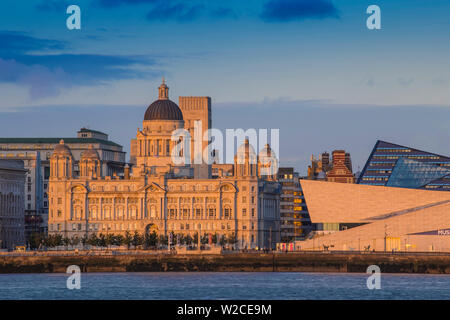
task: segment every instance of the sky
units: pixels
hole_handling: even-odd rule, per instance
[[[129,151],[129,143],[142,123],[145,108],[157,98],[157,89],[163,75],[170,88],[170,98],[176,102],[179,96],[211,96],[212,102],[213,126],[219,128],[280,128],[280,155],[282,165],[294,167],[304,175],[311,155],[343,148],[351,153],[355,170],[362,168],[376,140],[380,139],[450,156],[450,2],[446,0],[421,1],[413,0],[380,1],[330,0],[184,0],[31,0],[24,2],[5,0],[0,3],[0,137],[71,137],[83,126],[103,131]],[[370,30],[366,27],[367,7],[373,3],[381,7],[381,30]],[[67,6],[77,4],[81,10],[81,30],[69,30],[66,26]]]

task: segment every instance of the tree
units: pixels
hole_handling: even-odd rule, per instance
[[[44,240],[44,238],[42,234],[38,233],[32,233],[31,238],[30,236],[29,242],[30,248],[34,250],[35,249],[39,249],[39,248],[41,244]]]
[[[126,244],[128,251],[130,248],[130,246],[133,240],[133,238],[128,230],[127,230],[125,234],[124,241],[125,246]]]
[[[107,248],[111,248],[109,247],[115,243],[115,236],[112,234],[107,234],[105,238],[105,244]]]
[[[92,246],[98,246],[99,242],[99,240],[96,234],[91,234],[87,240],[87,244],[88,244]]]
[[[194,245],[197,245],[198,244],[198,240],[199,234],[198,232],[194,234],[193,241]]]
[[[221,246],[224,246],[225,245],[227,241],[226,242],[226,237],[225,235],[221,235],[220,238],[219,242]]]
[[[133,245],[135,248],[136,250],[138,246],[143,244],[143,237],[136,231],[135,230],[132,241]]]
[[[64,237],[62,240],[63,244],[66,246],[66,250],[68,250],[68,246],[70,245],[71,241],[68,237]]]
[[[145,235],[145,239],[144,241],[146,248],[150,247],[154,247],[157,245],[158,239],[157,233],[154,230],[150,233],[146,233]]]
[[[227,239],[227,243],[233,245],[236,243],[236,236],[234,232],[232,233],[229,235],[228,235]]]
[[[81,242],[83,246],[83,250],[86,245],[88,241],[88,237],[85,233],[81,239]]]
[[[120,246],[122,246],[124,243],[124,236],[123,236],[119,234],[120,235],[115,236],[115,245]]]
[[[191,235],[189,233],[187,236],[186,234],[184,241],[185,239],[185,243],[188,245],[191,245],[193,243],[193,239]]]
[[[168,236],[162,235],[160,235],[159,238],[159,243],[161,244],[168,245],[168,238],[169,240]]]
[[[102,247],[106,247],[107,243],[106,245],[106,238],[104,234],[102,233],[101,232],[98,238],[98,246]]]
[[[201,244],[207,244],[209,241],[209,235],[205,233],[204,233],[202,237],[201,238]]]

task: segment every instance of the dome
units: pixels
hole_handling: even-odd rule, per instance
[[[52,156],[55,155],[72,156],[70,149],[64,144],[64,141],[65,140],[61,139],[58,145],[55,146]]]
[[[238,164],[243,164],[246,160],[250,160],[248,161],[253,164],[257,162],[257,157],[253,147],[249,144],[249,140],[247,138],[244,143],[239,147],[235,156],[235,160],[237,160]]]
[[[248,139],[245,139],[244,143],[239,147],[237,151],[237,155],[242,155],[249,154],[252,156],[256,156],[256,154],[252,145],[250,144]]]
[[[145,113],[144,120],[179,120],[177,121],[183,120],[183,116],[181,111],[177,104],[172,101],[168,99],[159,99],[152,103],[147,109]]]
[[[264,159],[268,158],[270,159],[275,158],[276,160],[276,156],[274,152],[271,148],[269,144],[266,144],[262,150],[260,151],[259,155],[258,155],[260,159]]]
[[[163,77],[163,81],[160,87],[158,88],[159,92],[159,99],[153,102],[147,109],[144,116],[144,121],[153,120],[170,120],[181,121],[183,120],[183,116],[182,112],[176,103],[170,100],[168,96],[168,91],[169,89],[165,82]]]
[[[84,150],[81,155],[81,158],[84,159],[99,159],[99,155],[97,151],[94,149],[92,144],[90,144],[87,150]]]

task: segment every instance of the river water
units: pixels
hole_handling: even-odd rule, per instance
[[[329,273],[276,273],[266,272],[244,273],[227,272],[213,273],[202,272],[196,273],[176,273],[82,273],[80,278],[81,290],[68,290],[66,284],[69,274],[0,274],[0,300],[9,299],[196,299],[266,299],[270,300],[301,299],[450,299],[450,275],[381,274],[381,290],[369,290],[366,284],[369,274]]]

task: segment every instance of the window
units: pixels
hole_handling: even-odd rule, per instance
[[[245,217],[247,216],[247,212],[245,208],[243,209],[242,210],[242,216]]]
[[[244,197],[246,196],[242,197],[242,202],[245,203],[246,201],[246,197]]]
[[[256,216],[255,215],[255,210],[256,209],[252,208],[252,217]]]

